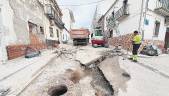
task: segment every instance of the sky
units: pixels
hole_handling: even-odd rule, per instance
[[[59,5],[61,9],[68,8],[72,10],[74,14],[75,19],[75,23],[74,28],[90,28],[91,26],[92,21],[96,8],[97,5],[98,7],[98,13],[100,14],[104,14],[109,8],[113,3],[114,0],[105,0],[99,3],[91,4],[93,5],[77,6],[60,6],[63,5],[70,5],[74,4],[72,5],[86,4],[88,3],[100,1],[101,0],[57,0],[58,4]]]

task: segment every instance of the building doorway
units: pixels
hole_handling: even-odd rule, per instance
[[[41,43],[41,40],[39,36],[38,35],[38,31],[37,27],[38,29],[37,25],[31,22],[28,22],[29,31],[30,43],[30,44],[35,45],[37,45]]]
[[[110,30],[110,33],[109,38],[112,38],[113,36],[113,30]]]
[[[165,38],[165,47],[164,45],[165,49],[168,49],[169,47],[169,28],[167,28]]]
[[[29,33],[33,33],[37,34],[38,33],[37,26],[36,24],[29,22],[28,23],[29,29]]]

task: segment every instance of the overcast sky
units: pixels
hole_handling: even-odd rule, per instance
[[[72,10],[74,14],[75,19],[76,23],[75,21],[75,26],[73,27],[78,28],[82,28],[80,27],[86,28],[90,28],[91,26],[91,24],[95,10],[96,10],[96,6],[98,5],[99,9],[98,7],[99,14],[104,14],[111,5],[112,4],[114,0],[106,0],[104,1],[96,4],[81,6],[60,6],[60,8],[68,8]],[[101,1],[99,0],[57,0],[58,4],[61,5],[73,5],[71,4],[75,5],[84,4],[94,2]]]

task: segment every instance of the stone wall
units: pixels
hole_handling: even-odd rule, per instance
[[[119,37],[114,37],[109,39],[109,44],[115,46],[121,45],[123,49],[130,50],[131,52],[132,48],[132,43],[131,43],[133,36],[132,34],[126,34],[128,35],[123,35]],[[144,40],[142,43],[141,47],[140,48],[140,49],[144,48],[142,47],[148,44],[152,44],[157,45],[163,52],[164,50],[164,41],[157,40],[151,41],[153,40]]]

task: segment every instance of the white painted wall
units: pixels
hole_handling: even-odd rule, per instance
[[[119,30],[122,35],[130,33],[134,31],[134,30],[138,30],[140,15],[141,9],[140,11],[141,7],[141,0],[130,0],[128,1],[129,7],[129,13],[130,15],[122,20],[123,21],[119,21]],[[114,10],[115,12],[115,13],[121,8],[123,3],[122,0],[118,0],[118,1],[115,5],[108,13],[109,14],[106,14],[105,22],[106,22],[106,18],[110,16]],[[107,30],[106,23],[105,24],[105,31]],[[115,36],[116,36],[115,32],[114,35]]]
[[[43,20],[45,27],[44,29],[45,29],[45,37],[46,37],[46,39],[50,40],[61,41],[62,38],[62,32],[64,31],[61,29],[53,22],[54,25],[52,26],[50,25],[49,19],[46,16],[44,16]],[[40,2],[43,2],[44,4],[52,4],[53,5],[50,1],[50,0],[40,0]],[[50,30],[49,30],[49,27],[52,27],[53,29],[54,36],[52,37],[50,36]],[[57,30],[59,31],[59,36],[57,35]],[[59,15],[59,12],[58,15]],[[59,38],[58,38],[59,37]]]
[[[10,6],[9,7],[9,3],[8,0],[0,0],[0,63],[1,63],[7,60],[7,55],[6,46],[15,42],[16,40],[16,36],[14,32],[13,25],[13,21],[12,23],[13,17],[13,12]]]
[[[0,4],[1,6],[2,24],[5,37],[3,38],[6,38],[6,45],[8,45],[14,43],[15,43],[16,39],[17,41],[16,35],[14,31],[13,20],[13,11],[10,6],[8,0],[1,0]]]
[[[4,38],[5,40],[4,35],[3,29],[2,18],[2,11],[1,13],[2,8],[1,10],[1,4],[0,6],[0,64],[4,62],[3,61],[7,60],[6,51],[5,45],[4,42]]]
[[[67,28],[68,31],[70,31],[73,27],[74,22],[71,17],[70,15],[70,11],[72,10],[68,9],[62,9],[62,11],[63,15],[62,20],[65,25],[65,28]],[[62,34],[62,41],[65,42],[71,42],[70,38],[70,34],[65,30],[64,30]]]
[[[62,20],[65,24],[65,26],[68,30],[72,28],[70,27],[73,27],[73,25],[70,15],[70,11],[69,13],[70,9],[62,9],[62,11],[63,15]]]
[[[142,19],[142,25],[141,27],[143,31],[144,29],[144,37],[145,35],[144,39],[151,39],[162,40],[164,41],[166,29],[167,26],[164,23],[165,18],[164,17],[159,15],[154,12],[153,12],[156,7],[156,4],[157,0],[149,0],[149,9],[152,9],[148,11],[146,16],[149,21],[149,25],[144,25],[144,21]],[[139,28],[139,23],[140,19],[141,9],[142,0],[128,0],[129,7],[129,11],[130,15],[122,20],[120,21],[119,22],[119,28],[118,28],[121,34],[121,35],[125,35],[126,34],[131,33],[135,30],[138,30]],[[123,2],[122,1],[124,0],[118,0],[118,1],[112,9],[111,7],[111,10],[104,16],[106,17],[105,20],[106,23],[106,18],[110,16],[112,13],[114,9],[115,11],[115,12],[121,7]],[[156,20],[160,21],[161,25],[160,24],[160,29],[159,36],[155,38],[153,38],[153,35],[155,26],[155,22]],[[105,22],[105,27],[104,31],[108,30],[107,29],[106,24]],[[146,0],[144,2],[144,7],[145,9],[146,1]],[[117,36],[117,34],[115,33],[112,35]]]
[[[71,25],[71,20],[70,16],[69,9],[62,9],[63,16],[62,19],[65,25],[65,28],[66,28],[70,31],[72,24]],[[64,30],[62,34],[62,42],[68,42],[70,38],[70,34],[65,30]]]
[[[165,25],[165,17],[158,14],[154,12],[153,12],[156,7],[156,3],[159,1],[156,0],[149,0],[148,7],[149,10],[148,11],[146,16],[149,21],[150,24],[147,26],[145,24],[145,34],[144,32],[145,36],[145,39],[152,39],[164,41],[166,32],[166,28],[169,27]],[[159,35],[158,37],[154,37],[155,27],[155,21],[159,21],[160,22],[160,26]]]
[[[48,18],[45,17],[44,19],[45,27],[45,33],[46,39],[51,40],[59,41],[60,38],[58,38],[57,33],[56,29],[57,30],[59,31],[59,36],[61,36],[61,31],[55,24],[52,26],[51,26],[49,21]],[[52,27],[53,28],[53,32],[54,36],[52,37],[50,36],[50,32],[49,27]]]
[[[149,25],[145,25],[145,30],[144,35],[145,33],[145,39],[151,39],[160,40],[164,41],[165,37],[166,30],[167,26],[165,26],[165,21],[164,23],[165,19],[164,17],[157,14],[153,12],[149,11],[147,14],[147,16],[146,16],[149,21]],[[155,27],[155,22],[156,20],[160,22],[160,26],[159,35],[158,37],[154,37]]]
[[[53,26],[54,32],[54,37],[50,37],[49,33],[49,29],[50,23],[48,19],[44,13],[43,8],[35,1],[37,0],[0,0],[0,10],[1,8],[0,15],[0,38],[0,61],[5,60],[7,60],[6,50],[6,46],[8,45],[17,44],[29,44],[30,40],[29,36],[28,21],[29,21],[35,24],[39,27],[39,26],[44,27],[45,35],[46,38],[49,39],[53,40],[57,40],[61,39],[61,30],[55,25]],[[58,38],[56,30],[58,28],[60,37]],[[33,1],[35,2],[32,2]]]

